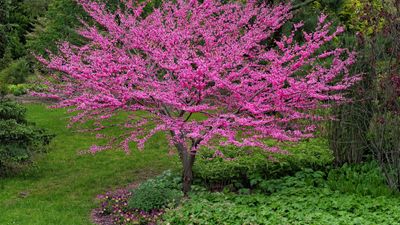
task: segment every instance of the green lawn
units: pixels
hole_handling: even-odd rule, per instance
[[[39,126],[49,129],[57,135],[50,146],[49,153],[38,159],[34,168],[17,177],[0,180],[0,225],[16,224],[43,225],[49,224],[54,225],[67,224],[65,225],[91,224],[89,216],[91,209],[96,207],[96,195],[111,189],[124,186],[131,182],[137,181],[161,172],[166,169],[176,167],[176,157],[168,156],[168,146],[165,139],[160,135],[153,137],[148,143],[144,151],[133,149],[130,155],[126,155],[123,151],[105,151],[94,155],[88,154],[78,154],[79,150],[84,150],[98,141],[92,133],[79,133],[66,128],[68,116],[63,109],[48,109],[42,105],[28,105],[28,118]]]

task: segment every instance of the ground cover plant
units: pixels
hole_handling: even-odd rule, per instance
[[[291,188],[287,187],[270,195],[259,194],[241,195],[229,193],[202,193],[194,195],[179,208],[169,211],[164,216],[164,224],[328,224],[332,225],[340,224],[344,225],[357,224],[399,224],[400,218],[399,217],[400,209],[398,204],[399,198],[383,197],[374,198],[376,197],[340,193],[324,188],[299,187]]]
[[[286,176],[278,179],[268,180],[251,192],[244,192],[240,194],[228,192],[201,192],[193,193],[190,199],[186,200],[180,207],[168,210],[163,216],[163,224],[333,224],[400,224],[400,216],[399,197],[398,193],[393,192],[387,187],[381,174],[377,177],[372,171],[379,171],[378,163],[369,163],[364,165],[348,166],[330,171],[328,175],[321,171],[315,171],[308,169],[299,172],[292,176]]]

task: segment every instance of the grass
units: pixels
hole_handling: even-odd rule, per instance
[[[132,182],[139,181],[159,173],[166,169],[176,167],[177,157],[168,156],[168,149],[166,141],[160,134],[150,139],[144,151],[139,151],[133,147],[131,154],[127,155],[122,151],[113,150],[101,152],[95,155],[87,154],[77,154],[81,150],[85,150],[98,141],[92,133],[79,133],[66,128],[68,116],[63,109],[48,109],[43,105],[33,104],[35,105],[27,105],[28,111],[28,119],[34,122],[40,127],[46,128],[53,132],[57,135],[49,147],[49,152],[37,159],[33,168],[16,177],[0,179],[0,225],[15,224],[22,225],[26,224],[33,225],[90,224],[90,210],[96,207],[96,195],[118,187],[124,186]],[[112,129],[109,133],[119,132]]]

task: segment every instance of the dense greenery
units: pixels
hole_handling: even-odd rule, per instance
[[[44,147],[49,144],[53,136],[43,129],[37,127],[27,122],[25,118],[25,108],[13,102],[5,100],[0,100],[0,175],[9,175],[12,173],[18,172],[23,166],[31,162],[36,153],[45,151]]]
[[[307,186],[282,189],[268,196],[260,194],[243,195],[218,193],[202,193],[194,195],[178,209],[169,211],[164,217],[166,224],[333,224],[400,224],[399,219],[400,209],[397,203],[399,198],[383,197],[375,198],[370,196],[366,196],[350,194],[344,194],[333,191],[327,188],[315,188]]]
[[[285,175],[292,175],[303,168],[322,169],[331,164],[333,159],[332,155],[325,140],[321,139],[310,139],[297,144],[287,145],[281,147],[289,152],[286,154],[272,154],[261,150],[245,148],[241,149],[234,147],[225,147],[220,149],[217,156],[213,150],[204,150],[200,152],[194,167],[194,174],[195,178],[200,184],[205,185],[210,189],[215,190],[222,190],[225,186],[232,189],[249,188],[253,188],[259,185],[260,180],[278,178]]]
[[[128,202],[129,207],[133,209],[137,209],[149,212],[154,209],[160,209],[165,208],[168,204],[175,203],[179,203],[179,202],[183,195],[180,189],[181,181],[179,177],[174,176],[168,171],[153,179],[150,179],[144,182],[138,187],[132,190],[132,196]]]
[[[227,192],[217,193],[201,192],[192,194],[191,198],[175,209],[171,209],[163,216],[165,224],[347,224],[400,224],[400,209],[398,205],[399,197],[394,195],[386,186],[376,164],[372,163],[353,167],[345,167],[333,170],[328,173],[307,169],[299,172],[292,176],[286,176],[279,179],[267,180],[252,193],[243,191],[239,194]]]

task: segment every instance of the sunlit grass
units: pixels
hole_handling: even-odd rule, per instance
[[[168,156],[168,145],[161,133],[150,139],[144,151],[139,151],[133,147],[131,154],[127,155],[123,151],[113,150],[98,153],[94,155],[88,154],[77,154],[81,150],[86,150],[93,144],[99,142],[92,133],[79,133],[66,127],[68,116],[63,109],[48,109],[42,105],[27,105],[29,120],[34,122],[40,127],[46,128],[57,135],[49,147],[49,152],[37,160],[34,168],[14,178],[8,178],[0,180],[0,224],[4,225],[11,224],[27,224],[31,225],[60,224],[90,224],[90,210],[96,206],[96,195],[111,189],[124,186],[131,182],[142,180],[149,176],[157,174],[166,169],[175,167],[177,160],[175,156]],[[107,134],[118,133],[118,130],[109,130]]]

